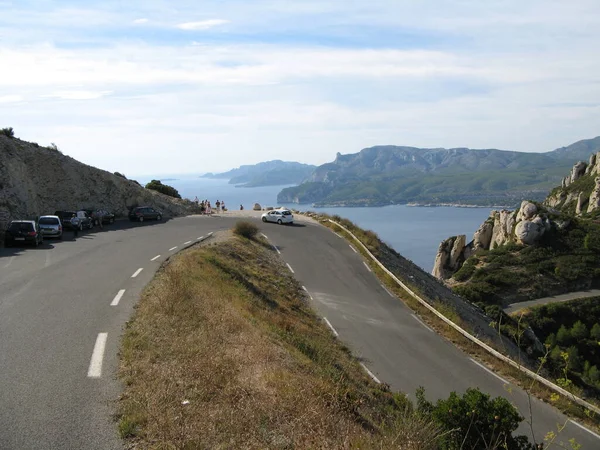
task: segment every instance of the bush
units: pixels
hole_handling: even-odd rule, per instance
[[[250,239],[254,239],[259,230],[256,225],[248,221],[238,221],[234,227],[233,232],[238,235]]]
[[[14,131],[12,127],[6,127],[8,128],[4,128],[0,129],[0,134],[2,134],[9,138],[14,138]]]
[[[438,400],[435,405],[425,399],[422,387],[416,392],[418,411],[426,417],[430,417],[448,432],[439,440],[440,449],[453,450],[457,449],[504,448],[511,450],[534,449],[525,436],[513,436],[512,433],[516,430],[523,418],[509,401],[501,397],[491,399],[489,395],[483,393],[477,389],[469,388],[462,397],[453,391],[447,400]]]
[[[152,180],[150,183],[146,184],[145,188],[157,191],[163,194],[176,198],[181,199],[181,196],[176,189],[168,185],[162,184],[160,180]]]

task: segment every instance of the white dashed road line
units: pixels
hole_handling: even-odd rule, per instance
[[[326,323],[333,333],[335,337],[338,337],[339,335],[338,333],[326,317],[323,318]]]
[[[313,299],[313,298],[311,294],[310,294],[305,286],[302,286],[302,288],[307,294],[312,301]]]
[[[363,261],[364,266],[366,267],[369,272],[372,272],[371,268],[367,265],[367,263]]]
[[[570,422],[582,429],[588,432],[597,438],[600,439],[600,435],[592,431],[578,423],[572,420],[570,420]]]
[[[13,262],[15,258],[15,256],[11,256],[8,261],[3,267],[6,268],[8,268]]]
[[[264,238],[268,240],[268,236],[263,233],[261,233],[261,234]]]
[[[91,378],[99,378],[102,373],[102,367],[107,338],[107,333],[99,333],[96,340],[91,359],[88,371],[87,376]]]
[[[355,247],[350,244],[349,243],[349,247],[356,253],[358,253],[358,252]]]
[[[380,380],[367,368],[365,364],[361,363],[360,363],[363,368],[376,383],[381,384]]]
[[[171,248],[170,247],[169,251],[172,251],[178,248],[179,247],[175,246]]]
[[[281,254],[281,253],[279,249],[274,245],[273,246],[273,247],[280,256]]]
[[[153,261],[154,261],[158,259],[158,257],[159,259],[161,255],[159,255],[155,256],[155,257],[150,260]]]
[[[184,242],[183,245],[187,245],[191,243],[191,241],[186,241],[188,242]]]
[[[121,289],[117,294],[113,300],[110,304],[110,306],[117,306],[122,297],[125,292],[125,289]]]
[[[293,269],[292,268],[289,263],[286,263],[287,266],[292,273],[295,273]]]
[[[424,327],[430,331],[430,332],[434,332],[434,330],[432,329],[422,321],[419,317],[414,314],[411,314],[412,317],[417,321]]]
[[[208,237],[209,236],[213,235],[213,232],[209,232],[211,233],[208,233]]]
[[[142,272],[143,268],[139,268],[139,269],[135,271],[133,275],[132,274],[131,278],[135,278],[136,277]]]
[[[204,239],[204,236],[200,236],[202,237],[198,237],[197,240],[201,240]]]
[[[510,384],[510,383],[489,369],[483,365],[472,358],[469,358],[472,362],[487,372],[495,377],[501,381],[505,384]]]
[[[385,286],[382,283],[381,286],[391,297],[395,297],[393,293]]]
[[[336,232],[333,233],[339,238],[342,239],[344,238],[339,234]]]

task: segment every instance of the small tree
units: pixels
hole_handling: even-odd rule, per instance
[[[254,239],[254,238],[258,232],[258,227],[254,224],[248,221],[238,221],[234,227],[233,232],[238,235],[250,239]]]
[[[145,188],[157,191],[169,196],[176,198],[181,199],[181,196],[176,189],[171,186],[163,184],[160,180],[152,180],[150,183],[146,184]]]
[[[14,138],[14,129],[11,127],[8,127],[0,129],[0,134],[2,134],[9,138]]]
[[[571,340],[571,335],[569,330],[563,325],[562,324],[558,331],[556,337],[557,341],[560,345],[564,345],[568,344]]]
[[[579,320],[573,325],[573,326],[571,330],[571,335],[572,339],[576,341],[580,341],[587,338],[589,333],[587,328],[585,324]]]
[[[588,378],[592,384],[597,384],[600,380],[600,372],[595,364],[591,366],[588,372]]]
[[[595,323],[591,329],[590,332],[590,338],[596,340],[596,341],[600,341],[600,325],[599,323]]]

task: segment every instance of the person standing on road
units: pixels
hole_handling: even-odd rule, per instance
[[[224,201],[221,201],[221,208],[222,212],[225,212],[226,210]]]
[[[103,229],[103,217],[104,215],[102,210],[98,210],[96,213],[97,220],[99,225],[100,229]]]
[[[215,204],[216,206],[216,212],[219,213],[220,211],[220,206],[221,204],[219,200],[217,199]]]
[[[80,220],[77,216],[76,214],[73,214],[71,219],[70,221],[72,228],[73,226],[74,233],[74,237],[77,237],[78,235],[80,224]]]

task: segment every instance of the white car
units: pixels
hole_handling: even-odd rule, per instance
[[[263,214],[262,219],[263,222],[272,222],[280,224],[293,224],[293,219],[294,221],[293,215],[291,211],[286,209],[276,209],[278,210],[273,210]]]

